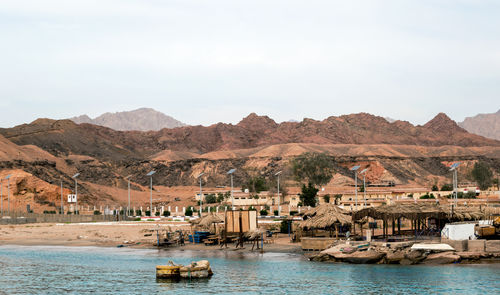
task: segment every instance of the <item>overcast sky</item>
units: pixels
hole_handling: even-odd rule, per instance
[[[218,0],[195,1],[191,0],[0,0],[0,127],[8,127],[31,121],[39,117],[64,118],[85,114],[94,117],[102,113],[129,110],[141,107],[151,107],[189,124],[210,124],[221,121],[235,123],[251,112],[269,116],[277,121],[306,118],[322,119],[332,115],[366,112],[422,124],[441,111],[458,121],[475,114],[496,112],[500,107],[500,1],[458,0],[368,1]]]

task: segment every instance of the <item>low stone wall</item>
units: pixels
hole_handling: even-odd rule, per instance
[[[18,213],[16,214],[11,214],[10,216],[6,214],[0,218],[0,224],[15,224],[38,223],[73,223],[88,222],[111,221],[115,221],[117,216],[109,215],[104,216],[102,215],[71,215],[49,214],[44,214],[28,213],[24,214]]]
[[[485,251],[489,253],[500,253],[500,240],[489,240],[485,242]]]
[[[449,245],[454,248],[457,252],[463,252],[468,251],[468,240],[454,240],[444,239],[444,238],[440,241],[443,243],[445,243]]]
[[[473,252],[480,253],[485,252],[485,240],[468,240],[468,250],[469,252]]]
[[[302,237],[301,240],[301,244],[302,250],[307,251],[320,251],[324,250],[336,240],[335,238],[323,238],[317,237],[319,238],[311,237]]]

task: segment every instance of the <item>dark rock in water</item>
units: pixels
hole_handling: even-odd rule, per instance
[[[467,260],[476,261],[480,259],[481,257],[481,253],[475,252],[457,252],[457,256],[458,254],[462,260]]]
[[[323,262],[335,262],[336,260],[334,257],[324,253],[320,253],[320,254],[313,256],[309,258],[310,261]]]
[[[404,254],[404,259],[400,261],[400,264],[405,264],[405,265],[421,263],[419,262],[423,261],[426,257],[426,255],[424,251],[418,250],[412,250]]]
[[[350,254],[346,254],[342,255],[342,260],[346,262],[357,264],[365,264],[376,263],[380,261],[386,254],[371,250],[367,250],[369,251],[358,251]]]
[[[399,264],[404,258],[405,260],[405,254],[403,251],[399,251],[399,250],[397,251],[389,251],[386,255],[385,260],[387,264]]]
[[[425,264],[448,264],[457,262],[460,260],[460,256],[451,252],[440,252],[442,253],[437,253],[429,254],[422,263]]]

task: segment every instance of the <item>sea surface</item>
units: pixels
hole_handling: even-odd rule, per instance
[[[247,254],[231,251],[209,251],[147,250],[122,248],[33,246],[0,246],[0,294],[500,294],[500,264],[428,266],[357,265],[310,262],[301,255],[277,253]],[[185,264],[202,259],[209,259],[215,275],[210,279],[197,281],[165,282],[157,281],[155,277],[155,266],[172,260],[177,263]]]

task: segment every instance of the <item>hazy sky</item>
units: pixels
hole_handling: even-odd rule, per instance
[[[84,114],[94,117],[102,113],[129,110],[141,107],[152,107],[189,124],[209,124],[221,121],[235,123],[251,112],[269,116],[277,121],[307,118],[322,119],[332,115],[366,112],[422,124],[439,112],[444,112],[457,121],[474,114],[496,112],[500,107],[500,1],[460,0],[329,1],[257,0],[248,1],[188,0],[0,0],[0,126],[7,127],[34,120],[39,117],[64,118]]]

